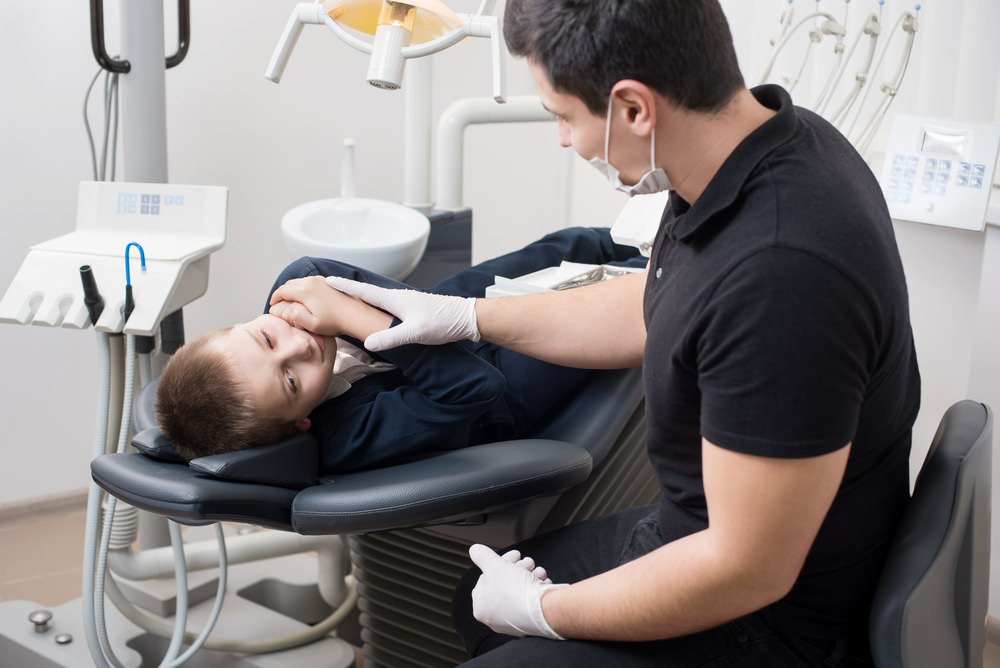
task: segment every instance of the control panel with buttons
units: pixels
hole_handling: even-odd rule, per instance
[[[1000,124],[978,123],[897,114],[891,127],[882,174],[881,183],[891,216],[896,219],[974,230],[983,230],[1000,143]]]

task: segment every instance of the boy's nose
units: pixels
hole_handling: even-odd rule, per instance
[[[288,359],[307,359],[312,355],[311,343],[308,335],[290,334],[284,342],[283,351]]]

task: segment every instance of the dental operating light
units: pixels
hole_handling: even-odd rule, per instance
[[[493,97],[498,102],[505,102],[504,63],[501,50],[502,44],[498,19],[487,14],[494,2],[484,1],[476,15],[458,15],[439,0],[408,0],[402,3],[391,0],[318,0],[312,3],[301,3],[295,6],[265,73],[266,78],[278,84],[304,24],[324,25],[343,41],[354,48],[371,56],[367,77],[371,85],[388,90],[395,90],[401,87],[406,59],[432,55],[469,37],[485,37],[491,39],[493,68]]]

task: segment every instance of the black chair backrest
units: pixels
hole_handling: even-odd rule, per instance
[[[954,404],[944,415],[916,481],[913,494],[892,545],[875,596],[869,624],[871,649],[877,668],[964,667],[981,666],[984,647],[989,575],[992,423],[992,413],[988,407],[969,400]]]

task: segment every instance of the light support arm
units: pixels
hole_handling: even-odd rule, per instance
[[[457,15],[462,22],[458,27],[432,40],[419,44],[404,44],[402,40],[395,40],[393,56],[404,60],[427,56],[443,50],[469,37],[485,37],[491,39],[493,98],[499,103],[506,101],[506,86],[503,44],[497,17],[478,14],[474,15]],[[324,12],[322,2],[296,4],[281,36],[265,73],[265,77],[274,82],[279,83],[304,24],[323,24],[339,38],[353,48],[380,60],[388,57],[384,52],[380,53],[381,48],[390,46],[384,41],[377,39],[374,43],[361,38],[346,29]],[[385,88],[392,88],[392,82],[369,80],[375,85]]]

